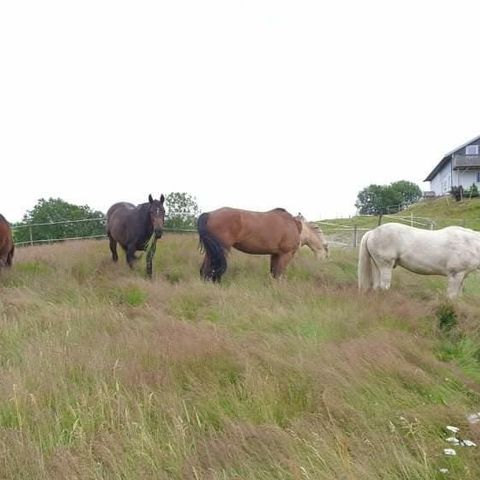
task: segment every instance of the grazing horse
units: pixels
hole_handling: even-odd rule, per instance
[[[320,258],[327,258],[329,255],[329,251],[328,244],[320,228],[316,224],[305,221],[302,215],[297,215],[296,219],[301,222],[302,228],[300,236],[300,246],[308,246],[312,251],[317,259]]]
[[[12,232],[9,224],[5,218],[0,213],[0,268],[5,266],[10,267],[12,264],[14,252],[14,245],[13,241]]]
[[[156,240],[162,237],[165,216],[164,203],[165,198],[162,193],[160,200],[154,200],[150,194],[148,198],[149,202],[136,206],[130,203],[124,202],[116,203],[110,207],[107,213],[107,234],[109,238],[113,261],[118,261],[117,246],[117,241],[126,253],[126,261],[132,269],[134,260],[136,260],[135,253],[138,250],[147,250],[146,265],[146,272],[148,277],[152,277],[152,261],[156,246]]]
[[[480,233],[460,227],[453,226],[434,231],[420,229],[396,223],[387,223],[368,232],[363,236],[360,246],[358,269],[358,285],[361,290],[376,289],[386,289],[390,287],[393,268],[399,265],[415,273],[426,275],[440,275],[448,277],[448,284],[447,295],[451,298],[456,297],[461,291],[464,279],[471,272],[480,268]]]
[[[266,212],[257,212],[224,207],[208,213],[203,213],[198,220],[198,228],[200,244],[205,253],[204,260],[200,272],[202,278],[216,282],[220,281],[227,268],[226,254],[232,247],[245,253],[271,255],[270,271],[273,277],[277,278],[281,275],[299,247],[302,224],[289,213],[283,209],[279,208]]]

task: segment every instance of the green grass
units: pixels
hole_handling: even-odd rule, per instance
[[[0,478],[43,479],[292,479],[441,479],[440,467],[450,468],[449,478],[477,479],[480,465],[477,449],[457,448],[457,458],[444,457],[446,425],[459,425],[463,437],[480,443],[480,430],[467,422],[466,415],[480,410],[480,282],[475,275],[467,279],[465,297],[452,305],[444,303],[445,280],[396,270],[391,292],[361,296],[356,289],[356,251],[333,249],[330,260],[316,262],[308,250],[298,253],[283,280],[273,281],[268,274],[268,258],[232,252],[222,285],[200,282],[198,271],[201,260],[195,236],[169,234],[157,244],[152,282],[145,279],[145,255],[132,272],[122,256],[117,265],[110,261],[107,241],[86,241],[17,249],[13,270],[2,273],[0,292]]]
[[[456,202],[452,197],[447,196],[442,198],[428,199],[423,200],[398,213],[383,218],[382,223],[393,221],[399,217],[408,217],[413,216],[415,221],[424,222],[429,219],[434,221],[434,228],[442,228],[451,225],[457,225],[478,230],[480,230],[480,198],[476,198],[466,199],[460,202]],[[323,220],[333,225],[322,225],[322,230],[327,233],[336,229],[336,225],[356,226],[361,229],[370,229],[378,226],[378,217],[366,216],[355,216],[349,218],[331,219]]]

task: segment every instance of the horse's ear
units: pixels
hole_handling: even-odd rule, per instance
[[[160,203],[163,204],[165,200],[165,198],[163,194],[161,194],[160,199]]]
[[[153,199],[151,194],[149,194],[148,201],[149,199],[149,203],[153,203]]]
[[[294,217],[294,221],[298,230],[298,231],[301,235],[303,229],[303,225],[301,220],[298,219],[298,217]]]

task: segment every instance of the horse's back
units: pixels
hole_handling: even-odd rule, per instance
[[[391,242],[395,245],[402,243],[407,243],[408,247],[412,247],[415,243],[423,244],[427,242],[431,242],[432,247],[451,243],[452,245],[462,242],[480,238],[478,232],[458,226],[451,226],[436,230],[432,230],[422,229],[398,223],[386,223],[372,230],[371,239],[378,239],[387,242]]]
[[[119,212],[125,212],[132,211],[130,210],[137,208],[132,204],[128,202],[118,202],[114,204],[108,209],[106,216],[107,217],[107,221],[113,217],[113,215]]]
[[[208,213],[208,229],[220,238],[227,247],[233,246],[238,249],[247,253],[269,254],[284,250],[290,250],[298,247],[300,239],[301,223],[284,209],[276,209],[265,212],[253,211],[224,207]]]

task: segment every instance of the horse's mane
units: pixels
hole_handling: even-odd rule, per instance
[[[8,222],[5,217],[1,214],[0,215],[0,221],[4,221],[4,222],[8,223]]]
[[[276,208],[271,211],[278,211],[286,213],[288,213],[286,209],[279,207]]]
[[[302,220],[302,223],[310,229],[315,235],[321,239],[324,239],[324,235],[319,225],[314,222],[306,221],[307,220]]]

